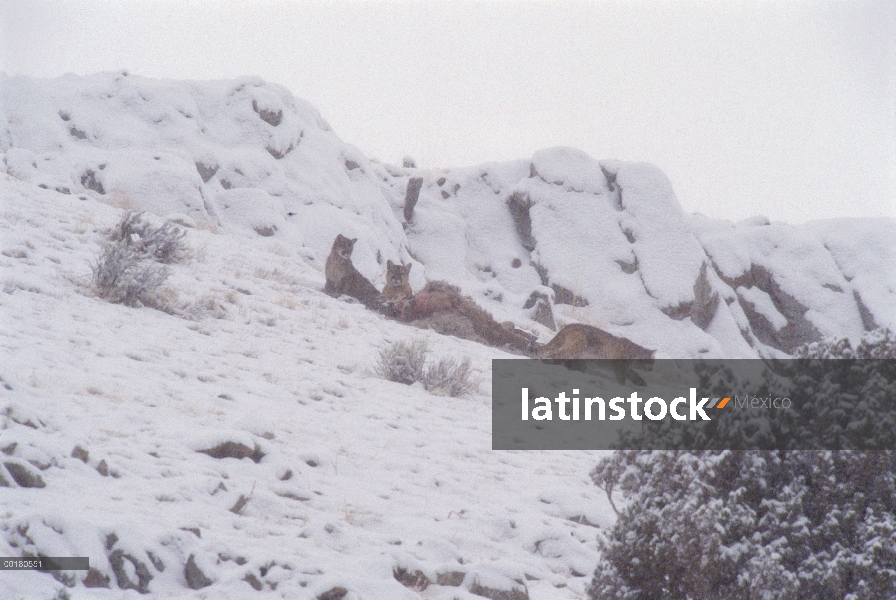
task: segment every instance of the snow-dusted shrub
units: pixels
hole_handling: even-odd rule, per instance
[[[93,269],[95,286],[99,296],[108,301],[133,307],[148,306],[159,308],[166,307],[160,294],[162,285],[169,275],[164,267],[146,259],[143,255],[132,247],[115,244],[107,244]]]
[[[155,227],[145,219],[144,213],[127,212],[117,226],[109,232],[109,241],[121,245],[131,247],[139,253],[159,263],[168,264],[179,262],[186,258],[187,250],[183,240],[186,233],[170,221],[165,221],[161,226]]]
[[[896,451],[857,452],[807,451],[664,451],[623,451],[601,461],[591,474],[593,481],[607,492],[618,491],[629,500],[611,531],[599,541],[601,556],[588,592],[592,600],[726,598],[763,599],[851,598],[855,600],[896,597]]]
[[[459,397],[474,391],[478,386],[472,375],[470,357],[466,357],[459,361],[454,358],[443,358],[426,368],[422,381],[425,388],[430,392],[439,391],[451,397]]]
[[[168,276],[168,270],[162,265],[182,261],[186,256],[186,248],[183,239],[185,233],[168,221],[157,227],[146,221],[142,213],[127,212],[116,226],[109,230],[100,255],[93,268],[93,282],[99,296],[113,303],[121,303],[131,307],[148,306],[168,312],[172,310],[162,286]]]
[[[757,419],[752,411],[732,411],[719,418],[682,429],[670,420],[646,422],[638,429],[621,433],[622,447],[649,449],[735,450],[752,448],[790,450],[813,448],[840,450],[876,448],[881,449],[896,448],[896,414],[892,403],[896,394],[896,337],[889,329],[868,332],[854,349],[847,339],[830,339],[797,348],[796,358],[782,361],[766,361],[762,379],[744,383],[732,369],[711,361],[696,365],[697,387],[710,396],[726,397],[733,391],[748,389],[756,396],[798,398],[791,408],[776,412],[774,418]]]
[[[422,381],[425,373],[425,361],[429,351],[428,344],[423,340],[415,340],[410,342],[400,341],[393,343],[381,350],[378,362],[375,367],[376,374],[390,381],[410,385],[418,381]]]
[[[795,358],[817,358],[821,359],[832,358],[881,359],[896,359],[896,333],[887,328],[881,328],[869,332],[864,335],[858,345],[854,349],[847,338],[825,340],[804,345],[794,351]]]
[[[598,541],[602,552],[588,593],[591,600],[729,598],[791,600],[814,598],[847,598],[857,600],[896,598],[896,449],[869,451],[731,450],[687,451],[621,451],[602,460],[591,473],[592,481],[606,492],[612,503],[614,491],[627,499],[612,530]],[[844,339],[819,342],[799,350],[798,355],[831,358],[894,358],[894,335],[886,330],[869,333],[854,350]],[[844,369],[829,368],[827,385],[839,386],[849,377],[868,377],[856,361],[843,361]],[[820,361],[799,361],[792,379],[796,385],[822,385],[812,370]],[[868,384],[881,386],[893,381],[892,372]],[[875,424],[874,413],[859,421]],[[880,426],[870,435],[885,436]],[[883,396],[891,402],[894,394],[885,390]],[[812,435],[827,436],[826,430]]]
[[[428,391],[453,397],[458,397],[473,391],[479,386],[472,375],[470,359],[466,357],[462,360],[451,358],[441,358],[437,362],[426,365],[429,352],[428,344],[422,340],[415,340],[410,342],[399,341],[391,344],[382,350],[374,370],[377,375],[391,381],[408,385],[418,382]]]
[[[186,319],[196,321],[200,321],[207,317],[211,317],[217,319],[223,319],[227,314],[227,310],[225,304],[213,295],[209,294],[201,297],[183,307],[180,314]]]

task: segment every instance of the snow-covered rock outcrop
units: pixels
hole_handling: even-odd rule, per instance
[[[445,279],[459,286],[502,320],[512,320],[548,339],[555,327],[573,321],[590,323],[660,351],[660,356],[753,356],[789,351],[800,344],[831,335],[857,336],[872,327],[896,325],[896,221],[842,220],[798,226],[771,224],[759,217],[739,224],[684,214],[666,177],[653,165],[594,159],[575,149],[555,148],[537,152],[531,159],[440,171],[425,171],[370,162],[359,150],[339,140],[317,111],[282,88],[256,78],[219,82],[152,81],[122,72],[50,80],[0,79],[0,150],[5,171],[11,176],[65,194],[88,195],[114,205],[154,212],[189,224],[242,235],[272,237],[301,250],[302,258],[320,268],[337,233],[360,238],[353,260],[361,272],[381,287],[387,260],[413,261],[412,284],[417,289],[428,279]],[[422,177],[423,185],[409,222],[404,217],[404,192],[412,177]]]
[[[384,181],[373,176],[371,165],[361,152],[339,140],[315,109],[292,96],[288,90],[251,77],[235,81],[193,82],[151,80],[119,72],[83,78],[68,76],[54,80],[0,78],[0,104],[6,117],[0,124],[0,146],[7,174],[62,193],[86,194],[123,207],[149,211],[203,227],[216,227],[265,236],[278,235],[309,250],[309,258],[319,258],[338,233],[361,237],[354,258],[358,269],[374,280],[387,259],[400,260],[404,237],[383,192]]]
[[[550,296],[557,322],[579,321],[594,324],[673,357],[746,357],[788,352],[800,344],[833,335],[856,337],[875,327],[896,326],[896,221],[848,219],[797,226],[770,223],[762,217],[739,223],[684,214],[666,177],[653,165],[594,160],[574,149],[558,148],[537,152],[531,160],[427,174],[412,223],[406,230],[410,252],[426,266],[428,275],[455,281],[495,313],[549,335],[530,320],[536,318],[532,294]]]

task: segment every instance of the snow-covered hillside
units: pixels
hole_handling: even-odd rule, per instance
[[[548,340],[556,326],[575,321],[594,324],[672,357],[746,357],[777,353],[826,335],[856,336],[876,326],[896,326],[896,222],[885,220],[819,222],[796,227],[756,219],[736,224],[683,213],[664,174],[652,165],[596,160],[574,149],[554,148],[512,163],[430,171],[374,163],[335,135],[317,111],[278,86],[253,78],[221,82],[159,81],[117,73],[46,80],[0,77],[0,491],[0,554],[88,555],[96,572],[80,573],[70,589],[46,574],[5,571],[0,576],[1,598],[195,597],[374,598],[581,598],[596,561],[595,535],[612,521],[612,510],[588,478],[597,452],[491,452],[490,359],[509,356],[492,348],[407,327],[323,294],[323,264],[337,233],[359,238],[352,261],[380,288],[387,260],[413,262],[412,284],[417,290],[430,278],[454,282],[502,321],[508,319]],[[169,312],[111,304],[96,297],[90,281],[106,232],[127,210],[145,210],[184,225],[190,258],[171,267],[164,293]],[[447,398],[383,380],[372,372],[379,350],[392,341],[427,339],[434,357],[471,357],[480,392],[464,398]],[[423,178],[419,200],[406,223],[404,192],[413,177]],[[222,445],[247,452],[241,460],[202,453]]]
[[[108,303],[94,297],[89,284],[103,229],[116,225],[122,211],[95,200],[44,190],[2,174],[0,336],[0,555],[89,556],[95,573],[86,588],[82,571],[66,595],[56,595],[64,586],[45,573],[2,571],[0,598],[124,598],[120,588],[148,591],[153,597],[238,598],[273,597],[314,599],[331,590],[347,590],[346,598],[483,598],[470,592],[527,590],[530,598],[580,598],[596,561],[595,527],[611,523],[606,502],[587,477],[598,453],[498,452],[491,451],[490,359],[509,356],[490,348],[394,323],[355,305],[322,294],[323,274],[302,260],[302,252],[273,237],[248,239],[196,229],[185,238],[193,258],[175,266],[166,284],[181,315]],[[472,397],[448,398],[383,380],[373,373],[379,349],[396,340],[427,339],[434,357],[470,357],[481,388]],[[214,458],[202,452],[231,441],[252,451],[247,458]],[[433,584],[416,592],[395,579],[403,568],[413,578],[423,575]]]

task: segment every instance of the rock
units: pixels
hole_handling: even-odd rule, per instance
[[[252,105],[253,109],[259,116],[262,120],[275,127],[281,123],[283,115],[282,110],[278,109],[259,107],[257,100],[253,100]]]
[[[257,445],[252,449],[245,445],[237,442],[229,441],[220,444],[212,448],[198,451],[207,454],[213,458],[219,459],[228,458],[235,458],[237,459],[250,458],[257,464],[265,455]]]
[[[715,315],[718,307],[720,298],[718,293],[713,290],[707,278],[707,264],[703,263],[698,277],[693,286],[694,300],[674,307],[667,307],[660,310],[672,319],[681,320],[690,316],[693,323],[704,330],[708,327]]]
[[[27,463],[16,460],[8,460],[3,463],[9,473],[18,485],[25,488],[44,488],[46,485],[40,475]]]
[[[290,152],[295,149],[295,144],[289,144],[286,148],[269,146],[266,149],[272,157],[278,160],[282,159]]]
[[[195,590],[201,589],[210,586],[212,582],[199,568],[196,564],[193,556],[191,553],[184,568],[184,574],[189,588]]]
[[[89,458],[89,454],[87,450],[86,450],[80,446],[75,446],[71,453],[71,457],[78,459],[87,464]]]
[[[543,325],[554,331],[558,330],[557,329],[550,300],[546,294],[534,290],[524,305],[524,309],[534,309],[534,314],[532,318],[538,323]]]
[[[261,582],[254,574],[250,573],[243,578],[243,581],[247,582],[251,587],[257,591],[260,591],[263,587]]]
[[[129,554],[125,554],[123,550],[119,549],[112,552],[109,556],[109,561],[118,586],[122,590],[133,589],[142,594],[149,593],[148,586],[153,577],[149,571],[148,567],[141,561]],[[126,560],[130,562],[137,577],[137,582],[132,581],[129,577],[125,565]]]
[[[741,299],[740,304],[749,322],[753,334],[763,343],[789,353],[801,345],[817,341],[822,337],[819,331],[805,317],[808,308],[782,290],[770,272],[761,265],[753,264],[749,270],[735,278],[723,278],[725,282],[735,290],[739,287],[756,288],[768,294],[776,310],[785,317],[787,323],[783,327],[777,328],[762,314],[756,310],[750,302]]]
[[[110,578],[94,568],[90,568],[87,575],[83,581],[84,586],[88,588],[109,588]]]
[[[319,595],[316,600],[340,600],[347,595],[348,591],[345,587],[335,587]]]
[[[588,300],[575,294],[570,290],[555,283],[550,286],[554,291],[554,302],[557,304],[567,304],[576,307],[581,307],[588,306],[589,304]]]
[[[197,171],[202,179],[204,183],[208,183],[217,171],[219,167],[213,164],[207,164],[198,160],[195,164]]]
[[[165,565],[161,559],[151,552],[147,550],[147,555],[149,559],[155,568],[159,572],[164,572],[165,568]]]
[[[634,257],[634,260],[630,261],[626,261],[617,259],[615,261],[619,266],[622,271],[627,274],[632,274],[637,271],[638,265],[637,257]]]
[[[423,178],[419,177],[415,177],[410,179],[407,185],[404,203],[404,209],[403,213],[405,222],[409,223],[412,221],[414,209],[419,198],[419,194],[423,183]]]
[[[534,205],[528,194],[516,191],[508,198],[506,202],[516,227],[518,236],[523,247],[530,252],[535,249],[536,242],[532,234],[532,224],[529,209]]]
[[[394,578],[406,587],[419,591],[425,590],[431,583],[427,576],[422,571],[418,570],[411,572],[402,567],[394,567],[393,572]]]
[[[863,326],[866,331],[872,331],[878,329],[879,327],[873,315],[863,301],[858,291],[854,289],[853,293]]]
[[[80,180],[81,184],[86,188],[94,191],[102,195],[106,194],[103,184],[96,177],[96,172],[89,168],[81,177]]]
[[[234,506],[229,509],[234,514],[240,515],[248,502],[249,498],[241,494],[239,498],[235,503]]]
[[[616,173],[609,171],[603,164],[600,167],[606,179],[608,189],[612,192],[615,191]]]
[[[529,600],[528,592],[525,587],[514,587],[508,590],[488,587],[480,585],[478,581],[474,581],[469,589],[472,594],[489,598],[492,600]]]
[[[448,572],[437,573],[437,579],[436,584],[444,586],[450,586],[457,587],[461,585],[467,573],[460,571],[446,571]]]
[[[693,323],[705,331],[715,316],[719,303],[720,298],[718,293],[713,290],[707,278],[707,265],[705,262],[701,267],[700,274],[693,287],[695,298],[690,311],[690,316]]]

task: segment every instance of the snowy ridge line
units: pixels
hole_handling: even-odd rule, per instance
[[[352,259],[359,271],[381,289],[387,261],[412,263],[411,282],[415,291],[434,278],[454,283],[502,322],[508,319],[548,340],[557,325],[582,321],[660,351],[661,356],[757,357],[787,354],[800,344],[832,336],[860,337],[867,330],[896,325],[896,223],[892,219],[843,220],[792,227],[759,217],[736,224],[683,213],[666,177],[653,165],[593,159],[580,151],[563,147],[540,151],[527,161],[430,171],[374,162],[336,136],[316,110],[281,87],[252,77],[234,81],[192,82],[146,79],[121,72],[45,80],[3,77],[0,81],[0,148],[3,169],[11,176],[54,191],[157,214],[193,226],[249,237],[270,237],[290,248],[301,248],[302,259],[320,269],[336,234],[360,238]],[[405,191],[411,181],[421,182],[416,202],[405,209]]]

